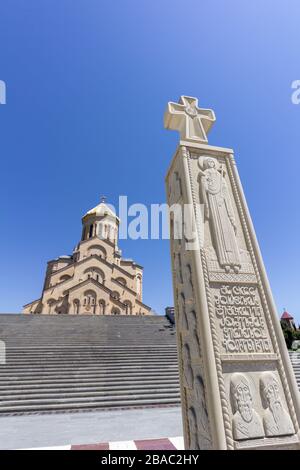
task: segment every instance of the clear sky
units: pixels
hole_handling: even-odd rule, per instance
[[[210,144],[234,148],[239,169],[279,312],[285,307],[300,321],[299,245],[300,159],[299,144],[300,106],[291,102],[291,82],[300,78],[299,57],[300,0],[211,0],[207,2],[196,0],[114,0],[2,0],[0,20],[0,78],[7,84],[7,104],[0,107],[1,164],[0,209],[2,227],[0,233],[0,312],[19,312],[22,305],[40,296],[47,259],[70,253],[81,236],[81,216],[99,202],[102,193],[115,205],[119,195],[128,195],[129,203],[160,203],[165,201],[164,177],[178,140],[177,133],[163,130],[163,114],[167,102],[185,94],[198,97],[201,106],[215,109],[217,120],[209,137]],[[133,258],[144,266],[144,301],[161,314],[167,305],[173,304],[168,241],[154,240],[120,242],[124,255]]]

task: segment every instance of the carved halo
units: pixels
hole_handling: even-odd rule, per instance
[[[210,160],[214,162],[215,166],[214,168],[218,171],[220,171],[220,165],[219,161],[216,158],[206,155],[202,156],[201,155],[198,159],[198,165],[199,167],[202,171],[207,169],[208,167],[208,163]]]

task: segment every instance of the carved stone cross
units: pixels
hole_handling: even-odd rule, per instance
[[[164,117],[164,127],[171,130],[178,130],[180,133],[180,140],[201,142],[208,143],[207,134],[216,119],[213,110],[200,108],[198,106],[198,99],[193,97],[185,96],[180,96],[179,103],[169,102]]]
[[[179,104],[169,103],[165,116],[165,127],[181,131],[181,139],[167,174],[166,183],[168,207],[189,208],[188,216],[173,212],[170,216],[170,234],[172,270],[182,409],[185,448],[191,450],[214,449],[300,449],[300,419],[299,392],[294,375],[255,233],[250,217],[232,150],[206,144],[206,134],[215,119],[213,111],[198,108],[196,99],[182,96]],[[192,219],[198,243],[190,243],[186,232]],[[204,205],[204,218],[198,208]]]

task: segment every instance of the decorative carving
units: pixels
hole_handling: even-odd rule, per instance
[[[290,389],[284,365],[279,348],[277,336],[275,332],[263,283],[261,277],[255,254],[253,248],[251,236],[249,232],[247,220],[242,202],[243,200],[243,196],[241,188],[238,183],[239,179],[236,168],[235,157],[231,154],[229,159],[226,160],[228,172],[236,202],[243,230],[255,273],[257,278],[259,291],[262,302],[263,308],[266,318],[274,346],[275,353],[278,353],[278,363],[280,375],[286,395],[288,405],[295,431],[298,432],[299,428],[298,420],[292,396],[291,395]]]
[[[224,171],[222,167],[219,172],[219,164],[216,159],[209,157],[199,157],[199,163],[200,171],[198,179],[202,201],[204,205],[204,217],[210,221],[212,236],[220,266],[228,273],[232,267],[235,272],[239,272],[241,265],[240,254],[236,236],[237,230],[236,222],[226,181],[224,177]]]
[[[195,393],[197,413],[196,412],[197,418],[198,442],[200,442],[200,448],[206,450],[211,448],[212,444],[210,433],[208,415],[206,406],[205,391],[203,379],[200,375],[197,375],[195,382]]]
[[[182,357],[183,365],[183,369],[184,383],[185,387],[192,389],[194,384],[194,376],[193,371],[191,365],[191,358],[190,349],[188,345],[189,344],[184,344],[183,349]]]
[[[182,195],[181,179],[180,178],[177,171],[175,172],[174,172],[172,177],[172,181],[170,185],[169,192],[170,196],[170,200],[172,203],[172,204],[177,202],[180,198]]]
[[[267,437],[294,434],[295,430],[289,414],[284,408],[281,399],[279,389],[279,384],[274,373],[267,371],[269,372],[263,372],[260,379],[260,388],[262,400],[265,410],[263,418],[263,422],[265,433]]]
[[[190,335],[191,335],[191,343],[193,351],[195,357],[201,357],[201,350],[200,341],[197,330],[197,319],[195,311],[191,311],[189,314],[188,322]]]
[[[257,279],[255,275],[256,274],[241,273],[237,274],[233,273],[217,272],[209,272],[209,278],[210,282],[222,282],[240,284],[244,283],[253,284],[257,283]]]
[[[189,327],[188,323],[186,310],[185,303],[185,297],[183,293],[180,293],[179,296],[178,300],[179,312],[179,318],[182,330],[187,330]]]
[[[164,117],[164,126],[169,129],[180,131],[180,138],[183,140],[188,140],[202,142],[207,142],[207,133],[216,119],[213,110],[200,108],[198,106],[198,99],[193,97],[185,96],[181,96],[178,103],[169,102]]]
[[[202,404],[208,399],[208,421],[213,431],[211,438],[213,447],[230,449],[247,447],[276,448],[277,442],[283,448],[299,443],[298,428],[296,412],[297,405],[294,384],[284,355],[279,354],[284,344],[275,318],[276,314],[260,254],[235,165],[229,150],[201,145],[186,147],[187,143],[181,142],[167,177],[167,187],[172,186],[174,171],[178,171],[182,185],[181,204],[193,205],[193,228],[197,227],[196,236],[197,246],[192,250],[183,240],[178,251],[181,255],[181,283],[176,275],[175,260],[173,256],[173,277],[176,307],[179,312],[177,292],[184,293],[182,300],[188,329],[181,328],[181,321],[178,316],[178,338],[182,395],[182,408],[186,443],[193,449],[203,448],[201,433],[206,427]],[[185,132],[184,126],[196,119],[197,112],[186,104],[183,108],[173,108],[170,127],[175,126],[175,119]],[[267,392],[274,400],[263,398],[263,379],[265,371],[272,371],[280,391],[280,399],[276,398],[276,392]],[[199,202],[204,204],[204,218],[199,211]],[[193,268],[193,278],[186,269],[186,263]],[[202,347],[200,359],[197,348],[200,341]],[[205,380],[202,392],[199,376]],[[180,119],[176,117],[180,112],[186,115]],[[189,158],[192,151],[195,158]]]
[[[233,435],[236,440],[250,439],[255,438],[264,437],[264,431],[261,419],[253,407],[253,398],[250,383],[245,375],[240,373],[235,373],[231,376],[230,387],[230,391],[233,404],[233,409],[235,410],[232,421]]]
[[[182,276],[182,266],[181,259],[181,255],[182,254],[174,252],[174,265],[175,273],[177,281],[181,285],[183,281]]]
[[[192,407],[188,409],[188,413],[189,431],[189,449],[192,450],[200,450],[198,439],[197,419],[195,409]]]
[[[207,259],[207,263],[208,269],[211,273],[226,273],[225,269],[220,266],[216,252],[213,246],[207,246],[205,249]],[[241,263],[241,267],[239,271],[239,274],[243,273],[246,274],[254,274],[254,270],[250,254],[247,250],[239,249],[240,259]],[[230,273],[232,277],[234,273]],[[238,273],[235,277],[238,278]]]
[[[186,264],[185,262],[183,272],[184,276],[183,277],[184,287],[185,297],[187,301],[193,301],[194,303],[194,291],[192,277],[192,272],[190,264]]]

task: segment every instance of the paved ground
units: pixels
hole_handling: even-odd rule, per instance
[[[149,439],[182,436],[181,411],[179,407],[171,407],[167,408],[155,408],[128,410],[122,410],[61,414],[26,416],[0,417],[0,449],[13,449],[60,446],[69,445],[81,445],[112,441],[121,441]]]
[[[112,450],[184,450],[184,441],[183,436],[177,436],[175,437],[154,439],[134,440],[100,443],[89,444],[83,445],[67,445],[61,446],[43,447],[20,449],[23,450],[95,450],[99,451]]]

